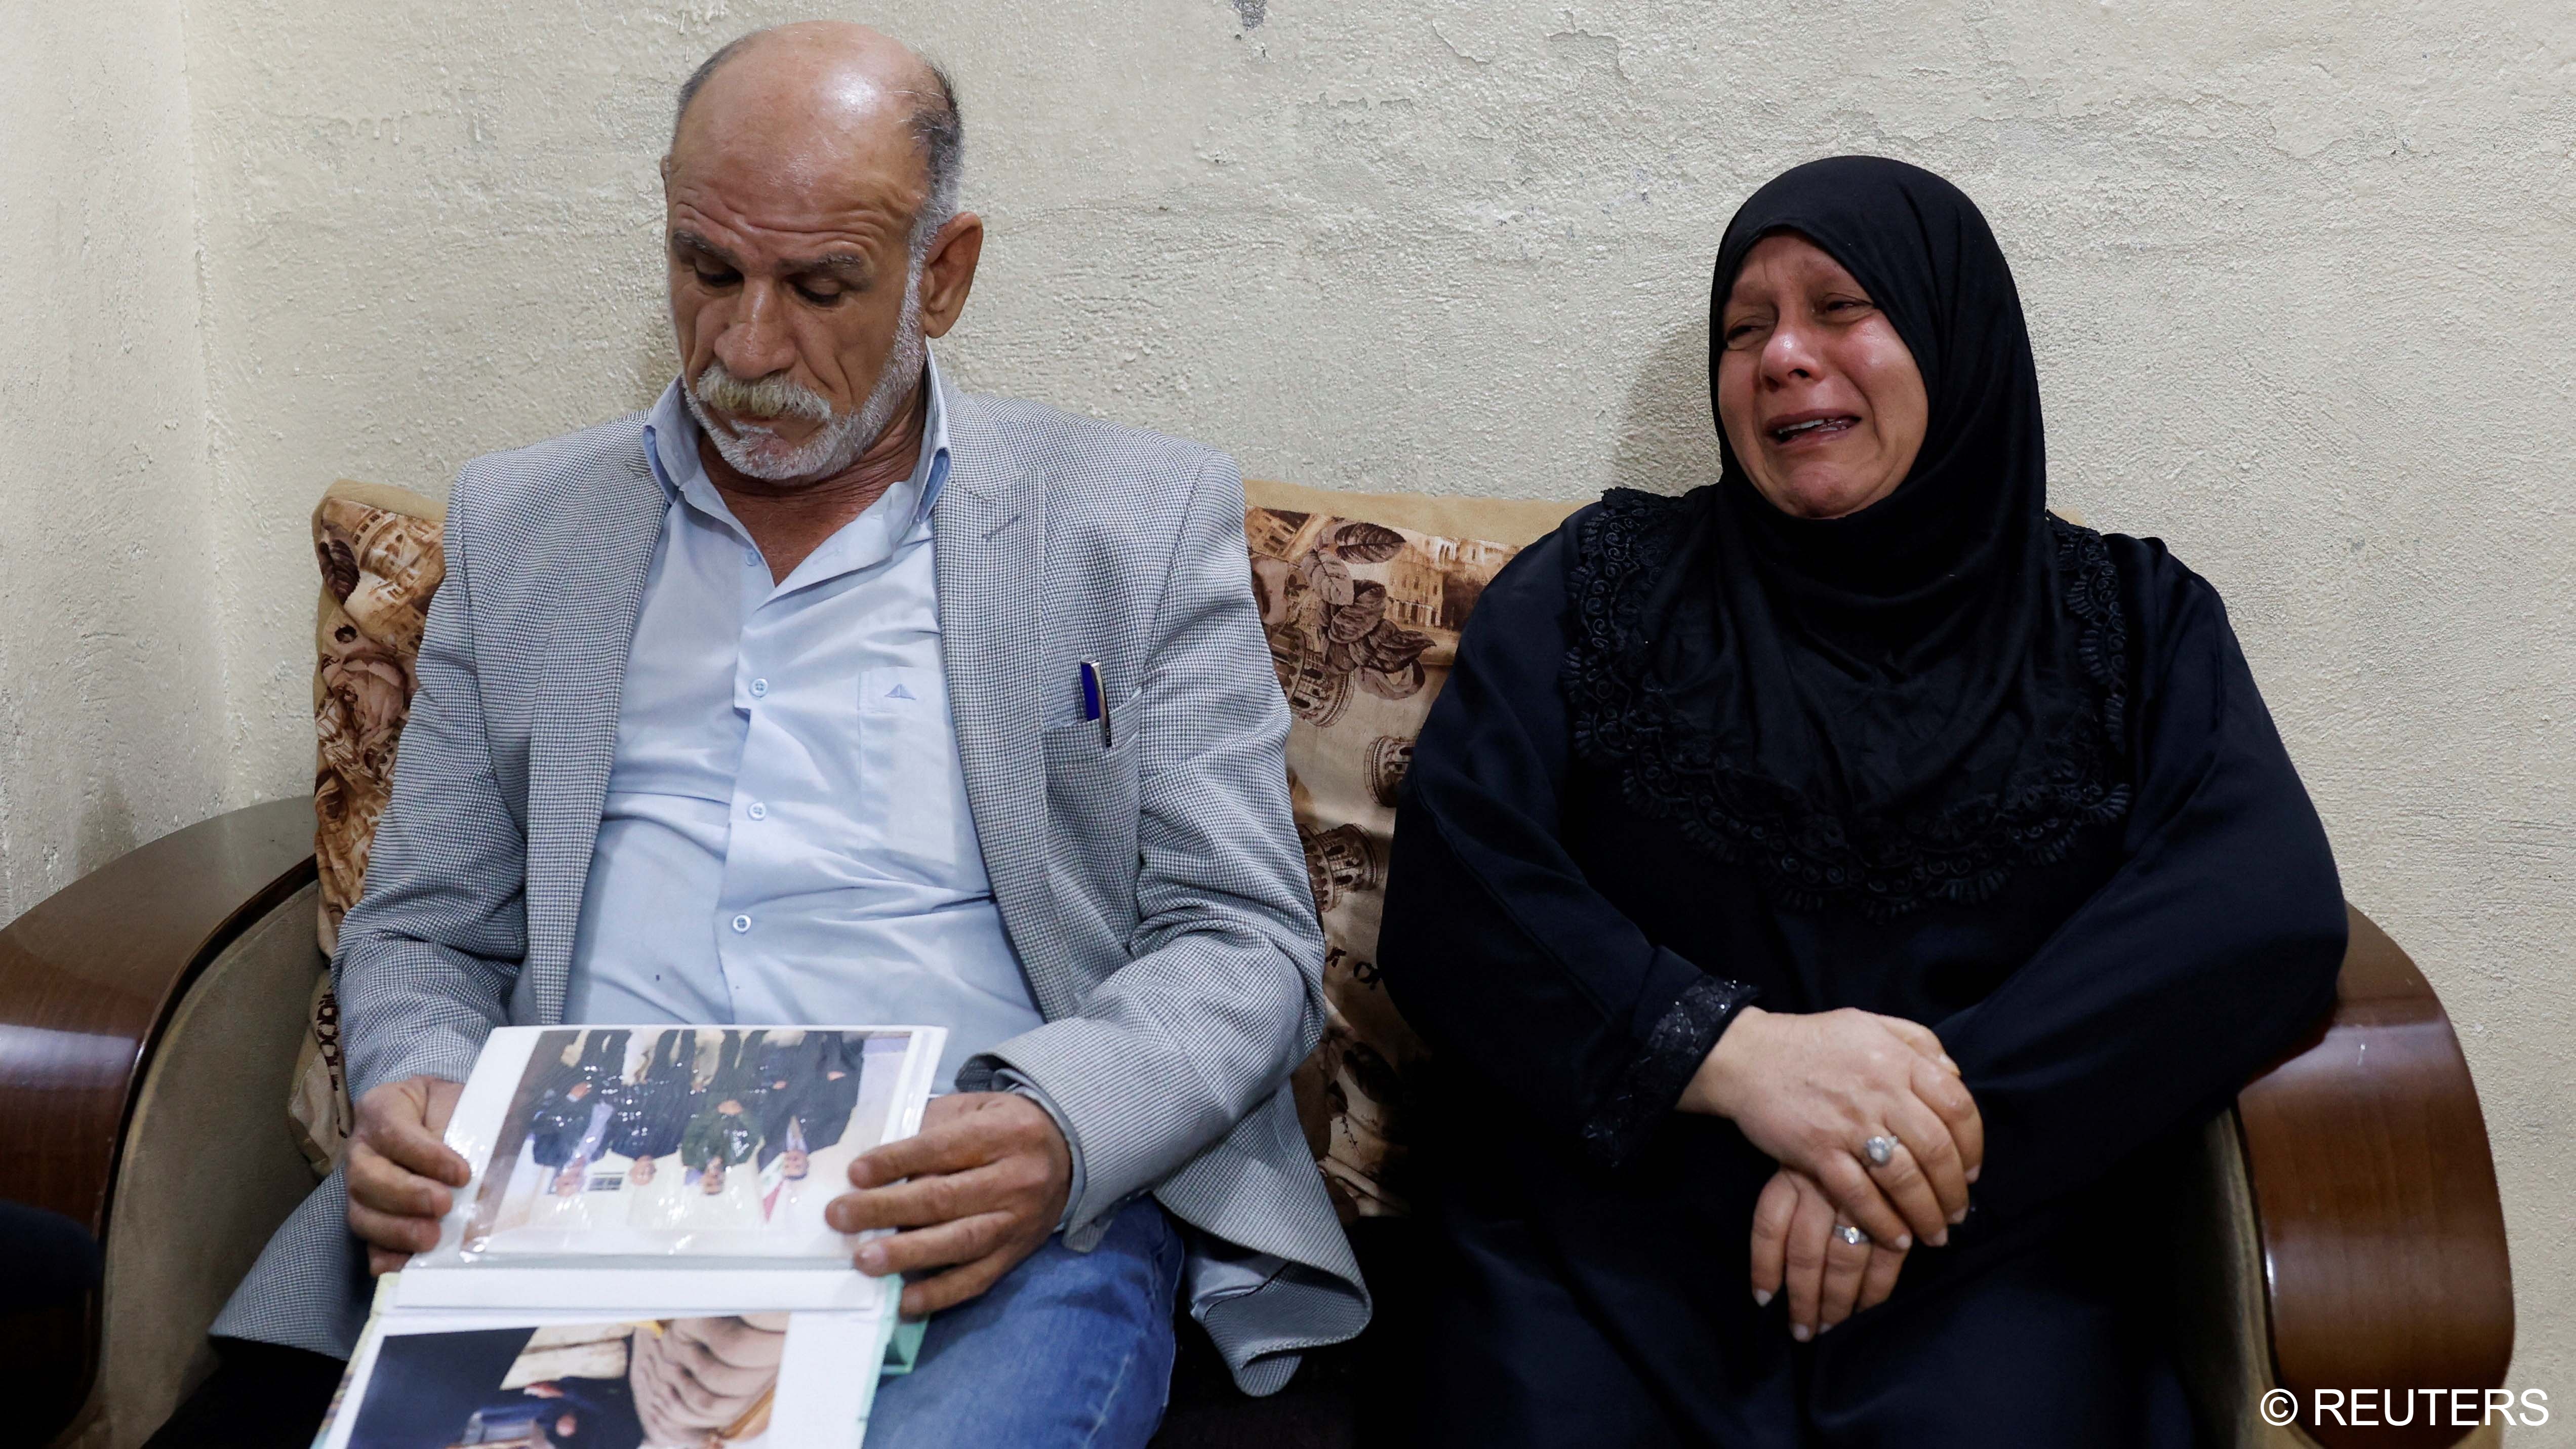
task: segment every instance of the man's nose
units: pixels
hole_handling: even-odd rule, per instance
[[[734,312],[713,342],[713,353],[734,377],[748,382],[786,369],[793,361],[792,343],[776,288],[766,282],[746,281]]]

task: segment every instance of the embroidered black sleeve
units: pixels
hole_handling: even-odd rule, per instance
[[[1689,1081],[1734,1016],[1757,997],[1758,989],[1741,982],[1707,976],[1689,985],[1658,1020],[1642,1050],[1625,1071],[1607,1101],[1582,1129],[1585,1148],[1605,1166],[1616,1167],[1632,1155],[1676,1104]]]

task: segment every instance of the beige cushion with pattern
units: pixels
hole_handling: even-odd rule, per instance
[[[1552,530],[1579,504],[1337,493],[1266,481],[1247,482],[1246,528],[1256,597],[1277,673],[1293,713],[1287,749],[1293,807],[1327,941],[1325,1032],[1317,1050],[1292,1077],[1302,1120],[1335,1202],[1346,1218],[1406,1212],[1404,1075],[1425,1050],[1388,1001],[1374,964],[1396,793],[1424,719],[1454,660],[1461,625],[1487,582],[1521,547]]]
[[[345,480],[329,487],[312,514],[312,534],[320,574],[313,695],[317,742],[315,797],[319,945],[326,958],[336,951],[337,926],[361,893],[372,836],[390,792],[399,737],[416,683],[415,666],[430,601],[443,578],[442,508],[434,501],[398,488]],[[351,1119],[339,1042],[336,1000],[327,974],[314,990],[288,1108],[299,1144],[317,1175],[326,1175],[343,1151]]]

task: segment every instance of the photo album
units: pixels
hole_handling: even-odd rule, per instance
[[[315,1449],[533,1449],[576,1444],[611,1449],[857,1447],[898,1327],[899,1278],[864,1276],[850,1262],[860,1238],[832,1230],[822,1216],[858,1154],[919,1130],[946,1032],[922,1027],[587,1027],[496,1029],[479,1055],[445,1135],[474,1172],[444,1221],[438,1245],[379,1281],[373,1312]]]

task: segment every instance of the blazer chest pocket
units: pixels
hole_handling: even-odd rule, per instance
[[[1042,734],[1049,809],[1053,831],[1048,867],[1062,905],[1079,911],[1087,906],[1123,936],[1135,921],[1134,889],[1138,863],[1139,751],[1134,735],[1138,697],[1133,694],[1110,705],[1109,745],[1104,747],[1100,720],[1072,719],[1051,725]],[[1091,897],[1086,902],[1066,898],[1075,895]]]

